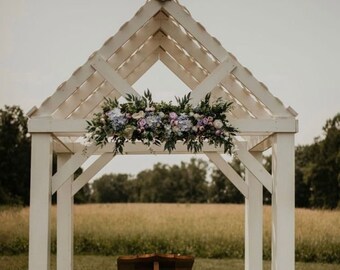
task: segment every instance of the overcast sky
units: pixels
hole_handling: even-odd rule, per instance
[[[272,94],[280,98],[286,106],[291,106],[298,114],[300,132],[296,135],[296,144],[312,144],[313,138],[322,134],[321,129],[327,119],[340,112],[340,1],[336,0],[242,0],[183,0],[179,2],[187,7],[194,19],[203,24],[209,33],[217,38],[227,50],[237,57],[240,63],[249,69],[257,79],[267,85]],[[86,61],[93,51],[99,49],[106,40],[117,32],[121,25],[130,19],[145,2],[144,0],[102,0],[98,1],[82,0],[28,0],[0,0],[0,107],[7,105],[18,105],[26,112],[34,106],[39,106],[63,81],[67,80],[76,69]],[[133,86],[140,92],[148,88],[154,93],[156,99],[172,99],[175,95],[180,96],[189,90],[162,65],[158,63]],[[144,168],[150,167],[156,161],[173,163],[178,161],[178,157],[167,156],[163,157],[138,157],[120,158],[105,170],[135,173]],[[133,167],[123,165],[128,161]],[[188,160],[189,155],[183,158]]]

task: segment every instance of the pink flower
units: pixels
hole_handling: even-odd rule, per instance
[[[174,112],[170,112],[169,115],[170,119],[175,120],[177,119],[178,115]]]
[[[218,136],[220,136],[222,133],[222,131],[220,130],[216,130],[215,134]]]

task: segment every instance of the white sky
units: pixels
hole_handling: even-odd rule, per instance
[[[336,0],[254,0],[181,0],[180,3],[186,6],[196,20],[203,24],[209,33],[217,38],[227,50],[237,57],[240,63],[249,69],[257,79],[265,83],[273,94],[281,99],[286,106],[292,106],[298,113],[300,131],[296,137],[296,144],[305,144],[312,143],[314,137],[322,134],[321,129],[327,119],[340,112],[340,1]],[[145,2],[144,0],[103,0],[99,1],[81,0],[29,0],[0,0],[0,107],[7,105],[18,105],[26,112],[34,106],[39,106],[60,84],[71,76],[72,72],[82,65],[95,50],[99,49],[108,38],[116,33],[122,24],[130,19]],[[154,93],[155,99],[171,100],[175,96],[182,96],[188,89],[161,64],[157,64],[133,87],[141,92],[148,88]],[[135,173],[150,166],[157,161],[173,164],[179,161],[179,156],[166,156],[160,157],[120,157],[104,170],[106,171]],[[182,158],[188,161],[189,155]]]

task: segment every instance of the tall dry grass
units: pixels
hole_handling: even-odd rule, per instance
[[[108,255],[165,252],[188,254],[192,254],[198,257],[213,258],[242,258],[244,254],[244,205],[177,204],[94,204],[75,206],[75,252],[79,254],[101,254]],[[296,214],[296,260],[340,263],[340,212],[297,209]],[[28,246],[28,208],[22,209],[4,209],[0,211],[0,254],[14,254],[27,252]],[[264,257],[270,260],[271,224],[271,207],[264,207]],[[55,251],[55,207],[52,207],[52,251]]]

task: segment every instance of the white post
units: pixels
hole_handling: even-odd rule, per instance
[[[73,202],[72,189],[73,175],[61,186],[57,192],[57,270],[73,270]],[[71,156],[70,154],[58,154],[57,163],[59,169],[64,165]]]
[[[29,270],[50,270],[50,222],[51,200],[52,157],[52,140],[50,134],[32,134],[31,153],[31,176],[30,199],[30,217],[29,240]]]
[[[273,177],[272,212],[272,270],[291,270],[295,269],[295,235],[294,231],[295,227],[294,209],[295,205],[295,182],[294,167],[295,163],[294,158],[294,134],[284,133],[273,135],[272,163]]]
[[[246,182],[248,186],[249,191],[248,198],[245,198],[245,265],[245,270],[263,270],[263,257],[262,259],[263,250],[263,187],[260,181],[258,181],[254,175],[246,168],[245,174],[246,178]],[[262,152],[252,152],[253,155],[258,161],[262,162]]]

